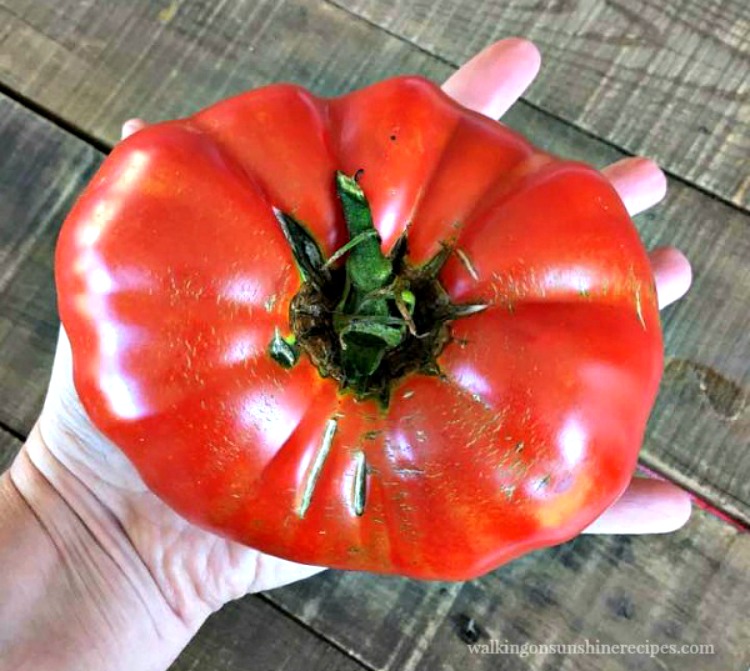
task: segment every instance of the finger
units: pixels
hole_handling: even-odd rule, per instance
[[[617,191],[630,214],[635,215],[648,209],[662,200],[666,194],[667,188],[667,181],[665,175],[655,162],[643,157],[636,157],[632,158],[626,158],[607,167],[602,171],[608,178]]]
[[[121,133],[121,139],[125,139],[136,132],[142,129],[147,125],[145,121],[139,118],[128,119],[122,126]]]
[[[684,526],[690,517],[691,509],[690,497],[685,491],[670,483],[648,478],[636,477],[632,481],[625,493],[588,528],[583,531],[589,534],[650,534],[671,532]]]
[[[687,293],[692,281],[692,271],[690,263],[683,253],[673,247],[664,247],[653,250],[649,255],[654,274],[659,308],[663,308],[676,301]]]
[[[509,38],[495,43],[480,52],[455,72],[443,85],[443,90],[451,97],[462,105],[492,118],[498,119],[510,108],[533,81],[540,68],[541,56],[534,44],[521,38]]]

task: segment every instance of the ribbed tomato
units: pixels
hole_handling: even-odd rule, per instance
[[[568,539],[580,532],[621,494],[631,477],[662,368],[662,344],[654,285],[647,255],[619,197],[606,179],[591,167],[546,155],[506,127],[461,107],[425,79],[402,76],[335,99],[323,99],[293,85],[273,85],[221,102],[189,118],[150,126],[115,147],[64,223],[57,250],[56,275],[61,316],[72,345],[76,389],[93,423],[126,453],[151,489],[188,520],[263,551],[300,562],[426,578],[459,579],[477,576],[523,553]]]

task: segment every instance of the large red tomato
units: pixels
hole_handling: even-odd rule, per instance
[[[644,249],[617,193],[595,169],[545,154],[504,126],[462,108],[425,79],[404,76],[334,99],[321,99],[294,85],[274,85],[229,99],[184,120],[159,124],[139,132],[115,148],[67,218],[60,237],[55,265],[60,312],[72,345],[76,388],[93,423],[128,455],[150,488],[184,517],[209,529],[269,553],[301,562],[426,578],[459,579],[477,576],[523,553],[572,538],[621,495],[631,476],[661,374],[662,344],[653,278]]]

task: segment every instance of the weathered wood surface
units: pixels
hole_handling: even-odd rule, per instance
[[[514,34],[532,39],[540,48],[545,62],[539,78],[525,97],[537,106],[633,153],[650,155],[672,172],[746,208],[750,203],[750,4],[745,0],[567,0],[507,2],[500,0],[330,0],[334,4],[397,35],[448,62],[459,65],[489,43]]]
[[[136,114],[153,121],[182,115],[229,95],[275,81],[295,81],[330,96],[396,73],[418,72],[441,79],[449,74],[451,67],[378,31],[322,0],[215,2],[211,0],[149,2],[142,0],[119,2],[67,0],[40,3],[23,0],[1,0],[0,5],[0,38],[4,54],[0,59],[0,82],[96,137],[112,143],[118,139],[121,121]]]
[[[315,632],[282,612],[267,600],[258,596],[249,596],[236,602],[232,602],[210,617],[194,638],[170,668],[170,671],[360,671],[368,668],[340,650]]]
[[[3,429],[0,429],[0,474],[9,467],[22,444],[20,440]]]
[[[0,415],[0,424],[26,435],[40,410],[51,368],[59,322],[56,312],[53,272],[54,243],[63,217],[102,159],[101,153],[74,137],[58,129],[19,106],[4,99],[0,102],[0,257]]]
[[[416,71],[439,76],[497,38],[517,34],[533,39],[542,51],[546,62],[527,99],[547,111],[633,152],[651,155],[672,172],[746,208],[750,203],[750,32],[750,3],[743,1],[687,0],[665,3],[654,0],[556,0],[552,2],[479,0],[455,3],[450,0],[310,0],[216,3],[205,0],[113,3],[105,2],[4,0],[0,5],[0,38],[5,56],[0,57],[0,81],[101,136],[114,140],[119,119],[140,109],[157,118],[178,114],[227,93],[288,77],[331,94],[395,72]],[[368,20],[419,46],[415,49],[397,39],[381,39],[381,49],[372,51]],[[354,21],[348,11],[364,17]]]
[[[252,13],[246,5],[217,5],[213,14],[200,2],[182,3],[171,18],[160,17],[140,3],[120,5],[105,13],[100,5],[81,5],[73,0],[64,0],[55,10],[34,5],[27,12],[26,37],[17,37],[11,53],[33,54],[33,68],[28,79],[45,83],[24,91],[38,96],[55,113],[103,141],[115,142],[121,120],[136,114],[152,119],[183,115],[228,94],[275,79],[292,79],[326,92],[338,91],[403,70],[417,71],[441,79],[451,70],[435,59],[328,4],[288,2],[270,9],[261,2]],[[668,475],[742,520],[750,522],[750,415],[746,410],[750,368],[746,354],[750,346],[745,306],[750,295],[750,227],[745,213],[675,181],[667,203],[638,221],[647,245],[674,243],[684,248],[695,264],[696,285],[688,299],[664,313],[668,355],[672,359],[643,454],[644,463]],[[619,151],[528,105],[520,104],[507,117],[507,122],[549,150],[602,165],[622,157]],[[26,415],[16,418],[27,426],[33,417]],[[62,220],[65,207],[56,216]]]
[[[522,558],[480,579],[464,583],[429,583],[398,578],[329,571],[309,580],[232,603],[213,616],[173,666],[174,671],[198,669],[202,671],[354,669],[353,657],[366,668],[399,671],[472,669],[587,671],[745,669],[750,663],[750,631],[745,623],[750,608],[750,535],[701,510],[696,510],[688,526],[673,535],[643,537],[580,537],[570,543]],[[711,645],[714,653],[609,655],[540,654],[527,657],[472,652],[467,643],[493,645],[508,644],[585,645],[586,641],[605,644]],[[21,442],[0,430],[0,464],[7,463]],[[331,643],[336,649],[312,636],[310,629]],[[286,620],[280,609],[299,624]]]

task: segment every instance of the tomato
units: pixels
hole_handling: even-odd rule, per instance
[[[623,492],[631,477],[662,370],[662,342],[654,283],[646,253],[619,197],[604,177],[592,167],[552,157],[502,125],[463,108],[425,79],[401,76],[334,99],[322,99],[294,85],[275,85],[242,94],[184,119],[150,126],[116,146],[64,222],[55,257],[60,314],[73,348],[75,386],[91,421],[127,455],[151,490],[191,522],[262,551],[299,562],[432,579],[464,579],[478,576],[521,554],[572,538],[595,519]]]

